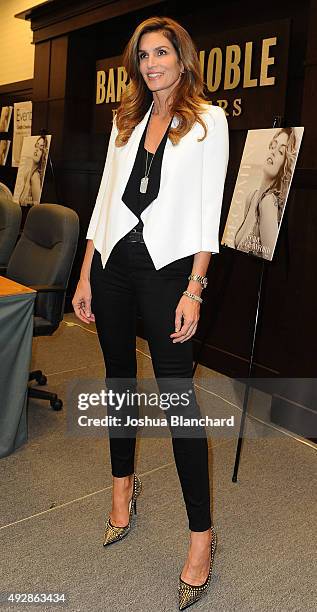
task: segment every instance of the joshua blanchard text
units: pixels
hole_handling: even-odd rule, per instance
[[[208,416],[197,418],[187,418],[182,415],[170,415],[170,421],[172,426],[182,426],[186,427],[203,426],[234,426],[234,417],[233,415],[228,418],[216,418],[214,419]],[[125,426],[134,426],[138,425],[143,426],[168,426],[168,421],[166,418],[162,419],[153,419],[147,416],[143,418],[132,418],[128,415],[127,420],[126,418]]]

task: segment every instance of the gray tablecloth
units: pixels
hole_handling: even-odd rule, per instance
[[[27,403],[27,387],[32,347],[33,323],[33,312],[36,293],[28,293],[24,294],[0,297],[0,457],[5,457],[22,445],[27,439],[27,417],[26,413]]]

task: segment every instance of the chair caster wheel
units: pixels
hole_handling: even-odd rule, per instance
[[[43,386],[47,384],[47,377],[44,375],[42,375],[37,381],[37,383],[41,386]]]
[[[54,411],[58,411],[62,409],[63,405],[63,404],[62,400],[58,399],[54,399],[56,400],[51,400],[50,405],[51,403],[51,406]]]

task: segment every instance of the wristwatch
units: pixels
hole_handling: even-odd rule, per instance
[[[202,286],[205,290],[208,284],[208,280],[206,276],[202,276],[198,274],[190,274],[188,278],[188,280],[195,280],[199,282]]]

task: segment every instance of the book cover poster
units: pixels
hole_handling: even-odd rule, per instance
[[[7,157],[9,150],[11,142],[10,140],[0,140],[0,165],[4,166],[6,163]]]
[[[1,111],[0,120],[0,132],[8,132],[13,108],[12,106],[4,106]]]
[[[12,156],[12,167],[18,167],[19,165],[22,147],[23,139],[26,136],[31,136],[32,120],[32,101],[25,101],[23,102],[19,102],[14,104],[14,118],[13,133]]]
[[[51,138],[51,134],[45,136],[30,136],[24,137],[23,142],[19,167],[16,180],[13,199],[22,206],[31,206],[35,204],[39,204],[44,180]]]
[[[248,131],[236,183],[221,244],[268,260],[272,260],[284,212],[302,138],[304,127],[292,127],[290,128],[273,128]]]

